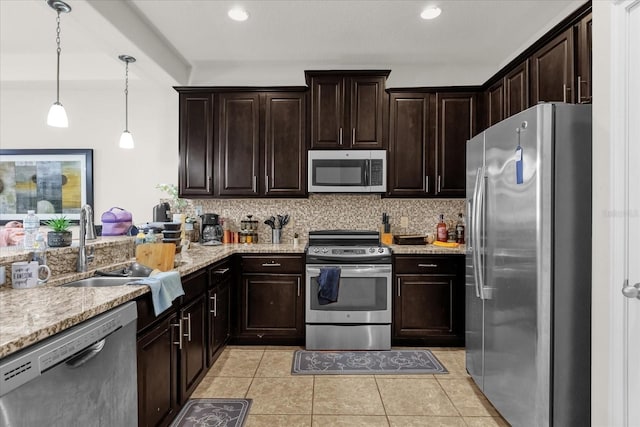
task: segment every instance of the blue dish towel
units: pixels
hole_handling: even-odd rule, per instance
[[[184,295],[184,291],[182,286],[179,272],[175,271],[168,271],[134,281],[129,284],[134,285],[147,285],[150,287],[151,291],[154,310],[156,316],[163,312],[171,306],[173,301],[180,296]]]
[[[317,281],[319,286],[318,293],[318,301],[320,305],[325,305],[337,302],[338,296],[340,277],[341,271],[340,267],[321,267]]]

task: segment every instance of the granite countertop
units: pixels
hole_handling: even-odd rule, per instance
[[[71,274],[57,278],[40,287],[29,289],[0,288],[0,359],[37,342],[149,292],[147,285],[136,285],[84,288],[60,287],[62,284],[93,275],[95,270],[91,270],[86,273]],[[214,246],[195,245],[176,256],[178,270],[182,276],[187,275],[236,253],[304,253],[305,245],[279,244],[241,244]],[[453,249],[436,247],[432,245],[409,246],[401,245],[389,245],[395,254],[464,254],[464,247]],[[113,269],[121,266],[116,264]]]

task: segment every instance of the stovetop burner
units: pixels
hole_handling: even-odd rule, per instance
[[[385,263],[390,262],[391,256],[391,252],[390,248],[380,244],[379,232],[375,231],[347,230],[318,230],[320,231],[309,231],[309,240],[306,253],[306,257],[307,263],[333,262],[352,263],[358,263],[362,262],[373,263]]]

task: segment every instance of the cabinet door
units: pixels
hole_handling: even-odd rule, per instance
[[[181,197],[192,196],[192,197],[211,196],[213,192],[213,93],[179,93],[179,126],[180,130],[179,141],[179,189]]]
[[[434,186],[432,172],[434,163],[432,146],[433,142],[429,140],[428,128],[429,118],[429,93],[416,93],[390,92],[389,147],[389,195],[394,196],[424,196],[433,193]]]
[[[529,104],[529,61],[526,60],[507,74],[504,79],[505,85],[505,118],[513,115],[528,108]]]
[[[299,337],[304,335],[304,299],[302,287],[302,276],[297,274],[244,274],[242,282],[241,301],[241,334],[258,338],[283,337]]]
[[[497,123],[505,118],[505,110],[504,106],[505,96],[505,87],[504,80],[500,79],[487,89],[486,95],[487,115],[486,113],[487,128]]]
[[[178,347],[173,341],[177,342],[178,336],[177,316],[174,314],[138,338],[137,343],[137,364],[138,400],[138,425],[142,427],[153,426],[165,426],[169,425],[177,413],[179,407],[178,398]]]
[[[209,339],[208,366],[212,365],[218,351],[226,344],[230,331],[230,278],[225,280],[209,291]]]
[[[458,292],[455,288],[456,280],[456,275],[439,275],[397,274],[396,278],[394,302],[394,337],[401,338],[415,338],[424,339],[426,343],[437,345],[456,342],[460,344],[460,338],[464,333],[463,319],[461,325],[461,315],[460,310],[464,310],[464,304],[456,300]]]
[[[531,101],[533,106],[541,101],[548,102],[573,102],[574,94],[573,88],[574,84],[573,80],[574,70],[573,29],[570,28],[545,45],[530,58],[531,64]]]
[[[311,87],[311,148],[341,148],[344,144],[344,81],[341,75],[328,75],[326,76],[317,76],[312,78]]]
[[[259,102],[259,94],[254,92],[245,93],[223,93],[219,95],[218,108],[218,125],[219,131],[217,141],[218,169],[217,194],[221,196],[259,196],[258,180],[260,173],[260,147],[259,140],[260,128],[259,117],[260,113]]]
[[[306,190],[306,93],[266,93],[265,98],[265,132],[264,195],[269,196],[305,196]]]
[[[183,324],[183,331],[180,370],[181,388],[180,402],[185,402],[194,390],[202,378],[206,373],[207,367],[206,358],[207,354],[206,349],[207,340],[206,333],[206,323],[207,319],[206,312],[206,296],[204,294],[180,310],[180,319]]]
[[[353,77],[349,79],[350,95],[350,106],[349,125],[343,131],[343,138],[351,148],[363,148],[368,149],[383,148],[383,133],[384,99],[385,94],[384,89],[385,77],[380,77],[369,76],[365,77]]]
[[[577,103],[590,103],[592,99],[591,73],[592,69],[592,16],[591,13],[585,17],[576,25],[577,35],[577,80],[576,84],[577,96]]]
[[[475,135],[476,129],[476,101],[477,95],[473,93],[436,93],[437,110],[436,131],[437,136],[436,149],[436,195],[450,197],[464,197],[466,185],[466,141]]]

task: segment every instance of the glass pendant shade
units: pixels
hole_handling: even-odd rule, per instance
[[[119,145],[120,148],[127,149],[133,149],[134,147],[134,143],[132,135],[129,131],[125,130],[122,134],[120,138]]]
[[[55,102],[50,108],[47,118],[47,124],[52,127],[67,128],[68,126],[68,120],[66,112],[64,108],[61,103]]]

